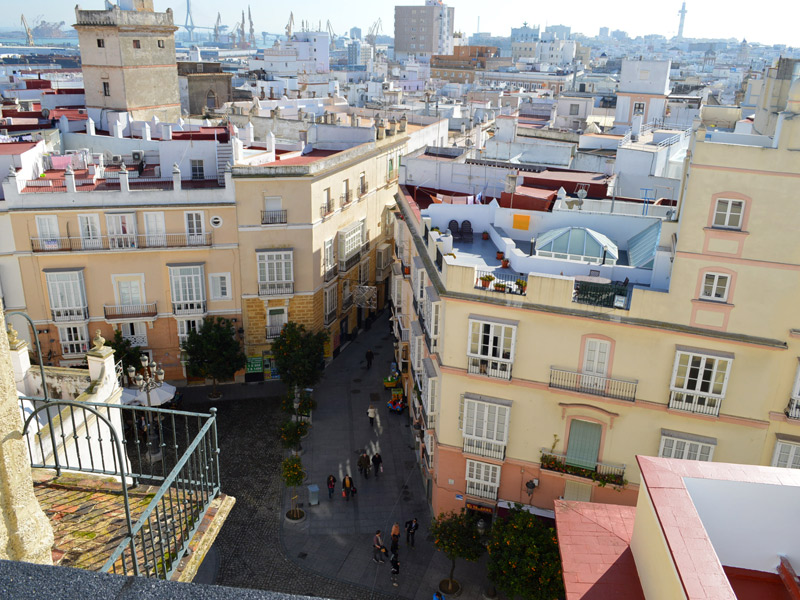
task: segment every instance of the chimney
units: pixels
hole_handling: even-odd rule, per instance
[[[161,129],[161,139],[165,141],[169,141],[173,139],[172,135],[173,133],[171,125],[167,124],[162,124]]]
[[[636,142],[641,134],[643,115],[639,114],[635,114],[632,119],[632,123],[631,140]]]
[[[376,127],[377,133],[377,139],[380,140],[384,139],[385,132],[385,128],[383,119],[381,118],[380,118],[377,123]]]
[[[392,116],[389,121],[389,126],[388,135],[393,136],[397,133],[397,122],[394,116]]]
[[[399,122],[399,127],[398,131],[402,133],[402,132],[406,132],[407,128],[407,124],[408,120],[406,115],[404,113]]]

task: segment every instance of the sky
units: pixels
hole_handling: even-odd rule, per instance
[[[611,0],[605,3],[594,0],[575,0],[542,3],[523,0],[452,0],[449,5],[455,7],[455,29],[470,35],[476,32],[480,16],[480,31],[508,37],[511,27],[520,27],[525,20],[530,26],[562,24],[588,36],[597,35],[599,28],[605,26],[626,31],[633,37],[652,33],[671,37],[678,32],[680,2],[672,0],[656,3],[637,0]],[[723,3],[716,0],[690,0],[687,4],[687,13],[684,33],[686,37],[709,38],[733,38],[768,44],[784,44],[800,48],[800,29],[797,25],[800,10],[792,0],[762,0],[756,3],[733,0]],[[296,25],[306,19],[316,28],[330,20],[335,33],[341,34],[355,26],[365,32],[379,17],[382,21],[384,34],[393,35],[393,4],[384,0],[297,0],[284,4],[272,1],[253,1],[251,5],[256,32],[283,33],[289,18],[289,11],[293,11]],[[213,27],[218,11],[222,13],[222,23],[231,26],[241,19],[241,10],[247,10],[247,0],[192,0],[192,9],[195,25]],[[61,0],[30,0],[23,5],[29,23],[42,14],[47,21],[64,21],[69,25],[74,22],[74,3]],[[171,7],[174,11],[176,24],[184,24],[186,14],[186,0],[154,0],[156,10],[163,11]],[[83,9],[103,9],[104,0],[78,0]],[[15,25],[20,22],[7,11],[4,25]],[[425,0],[413,0],[403,4],[423,4]]]

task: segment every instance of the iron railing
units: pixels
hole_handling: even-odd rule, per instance
[[[793,419],[800,419],[800,400],[795,399],[791,399],[785,410],[786,416]]]
[[[541,448],[541,468],[548,470],[565,473],[598,481],[620,485],[625,484],[624,475],[627,465],[622,464],[603,462],[598,461],[588,464],[582,461],[572,462],[567,455],[557,453],[549,448]]]
[[[359,184],[358,193],[360,198],[367,194],[369,189],[368,182],[365,180]]]
[[[340,197],[340,202],[342,207],[349,205],[353,198],[353,190],[348,190],[342,193]]]
[[[349,295],[342,298],[342,311],[346,311],[352,307],[354,299],[352,294]]]
[[[173,314],[177,316],[195,315],[206,314],[206,301],[183,301],[181,302],[172,302],[173,310]]]
[[[440,249],[437,246],[436,252],[435,263],[437,267],[440,272],[442,271],[443,260],[443,256]]]
[[[353,255],[344,259],[339,259],[339,272],[343,274],[350,270],[360,262],[361,256],[361,251],[356,251]]]
[[[203,246],[209,246],[213,244],[213,237],[211,232],[192,234],[188,233],[138,234],[124,234],[95,237],[91,238],[71,237],[30,237],[32,252],[72,252],[114,250],[127,250],[139,248],[169,248]]]
[[[520,295],[526,295],[527,281],[527,276],[522,275],[518,276],[513,273],[507,273],[502,270],[496,270],[486,271],[475,269],[475,288],[482,289],[496,293],[508,293]]]
[[[332,280],[337,276],[338,272],[338,265],[334,264],[326,269],[324,273],[324,282],[328,282]]]
[[[333,201],[329,201],[325,203],[320,207],[320,215],[322,219],[326,217],[334,212]]]
[[[135,334],[133,335],[123,335],[122,338],[130,342],[132,347],[146,347],[148,344],[148,339],[146,334]]]
[[[504,444],[476,438],[468,437],[464,437],[463,442],[463,451],[466,453],[494,459],[504,461],[506,446]]]
[[[615,308],[628,309],[628,286],[621,284],[607,284],[576,281],[573,293],[573,302],[595,306],[610,308]]]
[[[68,308],[51,308],[52,321],[56,322],[64,322],[85,321],[89,319],[88,307],[72,307]]]
[[[275,339],[279,337],[281,332],[283,328],[283,324],[279,325],[266,325],[266,339],[270,340],[271,339]]]
[[[104,314],[106,319],[111,320],[123,320],[137,318],[148,318],[157,316],[157,301],[152,303],[125,305],[104,305]]]
[[[721,402],[720,398],[696,392],[680,392],[672,390],[670,394],[670,398],[668,408],[707,415],[718,416]]]
[[[335,307],[325,313],[324,321],[324,325],[327,326],[331,325],[336,319],[337,313],[337,308]]]
[[[588,374],[551,367],[549,387],[557,389],[567,390],[633,402],[636,394],[637,382],[633,381],[611,378]]]
[[[471,480],[466,480],[466,493],[469,495],[491,500],[496,500],[498,496],[498,485],[483,482],[479,482]]]
[[[281,210],[265,210],[261,211],[261,224],[283,224],[287,223],[287,212],[286,208]]]
[[[118,477],[125,510],[125,521],[120,541],[101,568],[101,572],[169,579],[188,550],[189,542],[198,530],[211,503],[221,493],[215,408],[209,414],[185,412],[167,409],[71,401],[53,401],[41,398],[21,397],[20,408],[24,421],[23,436],[26,440],[32,468],[54,469],[59,476],[65,470]],[[132,515],[128,498],[128,484],[160,486],[140,515]]]
[[[258,282],[259,290],[259,296],[286,295],[293,294],[294,286],[293,282]]]
[[[472,357],[468,357],[468,372],[472,374],[478,374],[496,378],[510,380],[511,378],[512,363],[509,361],[504,361],[487,358]]]

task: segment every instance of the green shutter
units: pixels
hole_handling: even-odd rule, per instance
[[[602,432],[602,428],[599,424],[578,420],[571,421],[566,461],[567,464],[591,469],[595,469],[598,457]]]

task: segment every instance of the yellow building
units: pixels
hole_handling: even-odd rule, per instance
[[[550,512],[556,498],[634,505],[640,481],[635,455],[753,464],[800,467],[800,334],[794,321],[800,259],[794,249],[798,225],[791,183],[800,173],[794,151],[800,139],[800,83],[796,81],[785,112],[780,115],[776,141],[724,131],[698,130],[678,207],[650,207],[649,215],[625,203],[578,211],[566,206],[547,212],[520,209],[524,187],[514,182],[490,205],[436,203],[415,208],[412,196],[398,196],[400,214],[395,233],[401,266],[393,280],[394,304],[398,311],[399,358],[408,374],[405,384],[421,429],[419,446],[434,512],[462,507],[491,512],[517,501]],[[458,191],[458,181],[440,182],[440,188]],[[466,220],[474,234],[459,236]]]

